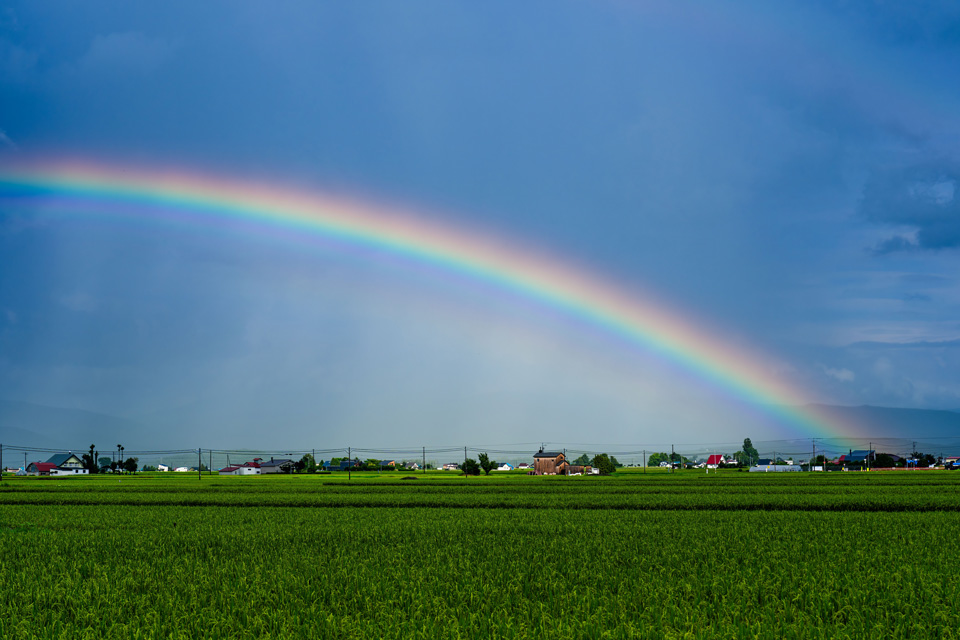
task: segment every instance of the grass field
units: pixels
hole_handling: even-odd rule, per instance
[[[183,638],[265,637],[430,638],[541,637],[561,638],[644,637],[669,638],[952,638],[960,632],[960,473],[673,474],[622,473],[608,478],[504,475],[466,479],[448,474],[369,474],[280,477],[202,477],[174,474],[61,478],[5,478],[0,489],[0,556],[4,580],[0,600],[0,637]]]

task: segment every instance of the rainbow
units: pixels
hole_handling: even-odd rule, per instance
[[[779,380],[762,358],[709,333],[646,296],[639,297],[587,272],[463,229],[449,228],[391,208],[367,204],[346,198],[171,171],[131,169],[81,162],[56,161],[0,167],[0,198],[46,202],[69,208],[77,204],[123,211],[134,216],[186,218],[190,224],[248,225],[315,237],[382,252],[485,283],[557,310],[679,366],[750,405],[761,405],[763,410],[805,437],[853,436],[851,425],[839,424],[819,414],[801,391]]]

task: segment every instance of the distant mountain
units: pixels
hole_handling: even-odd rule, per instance
[[[818,414],[834,418],[837,422],[856,425],[860,433],[871,437],[919,440],[929,439],[960,438],[960,412],[951,410],[933,410],[881,407],[866,405],[852,407],[846,406],[820,405],[811,405]]]
[[[9,445],[81,451],[86,451],[90,444],[95,444],[101,452],[111,451],[120,442],[131,450],[154,446],[155,442],[142,442],[146,430],[135,421],[100,413],[42,405],[22,401],[0,400],[0,442]]]

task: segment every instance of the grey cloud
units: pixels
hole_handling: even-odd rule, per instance
[[[951,249],[960,247],[960,200],[956,191],[960,186],[960,169],[953,163],[944,163],[937,165],[922,165],[876,172],[866,184],[859,209],[860,215],[868,221],[880,225],[905,228],[907,232],[894,235],[876,245],[872,251],[880,255],[903,251]]]

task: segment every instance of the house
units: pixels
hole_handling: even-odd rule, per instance
[[[723,456],[719,454],[713,454],[708,457],[706,464],[707,468],[711,468],[716,469],[719,465],[724,463]]]
[[[511,471],[515,468],[513,466],[507,463],[504,463],[497,467],[496,471]]]
[[[539,451],[534,454],[534,475],[562,475],[566,473],[567,463],[564,452],[545,452],[542,447]]]
[[[382,469],[389,468],[396,468],[396,460],[381,460],[379,463],[379,467]]]
[[[524,462],[518,464],[516,468],[519,470],[527,470],[531,468],[531,464]]]
[[[260,463],[260,472],[263,474],[286,473],[293,473],[295,466],[295,461],[288,459],[275,459],[271,457],[270,461]]]
[[[171,471],[169,466],[162,463],[161,463],[157,465],[157,471],[163,472],[167,472]]]
[[[456,463],[447,463],[442,466],[442,470],[446,471],[451,470],[458,470],[460,466]]]
[[[50,457],[46,462],[54,464],[57,467],[64,470],[73,469],[82,469],[84,466],[82,460],[72,452],[64,454],[56,454]]]
[[[26,474],[36,476],[50,476],[52,470],[56,468],[55,464],[47,462],[30,462],[26,469]]]
[[[26,470],[26,475],[60,476],[75,475],[84,475],[89,473],[88,469],[84,468],[82,460],[74,454],[70,453],[64,454],[55,454],[49,458],[47,462],[34,462],[29,464]]]
[[[182,467],[176,467],[173,472],[189,472],[190,470],[189,468],[185,466],[180,466]]]
[[[219,470],[219,475],[234,475],[238,476],[257,475],[261,474],[261,466],[258,458],[253,462],[246,462],[241,465],[230,465]]]

